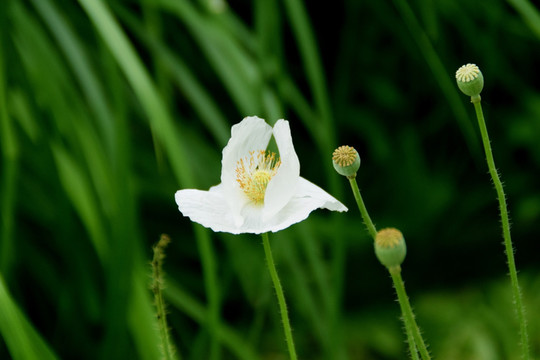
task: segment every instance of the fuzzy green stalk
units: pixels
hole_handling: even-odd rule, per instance
[[[373,239],[375,240],[377,234],[377,230],[370,217],[358,187],[355,174],[352,176],[347,176],[349,181],[358,207],[361,213],[364,223],[366,226],[368,231]]]
[[[161,346],[160,346],[164,360],[169,360],[180,359],[180,354],[176,352],[175,347],[170,338],[166,317],[166,306],[163,297],[164,280],[162,267],[165,256],[165,252],[164,251],[170,240],[169,236],[162,234],[158,243],[153,248],[153,252],[154,254],[152,262],[152,283],[151,287],[153,292],[157,315],[159,336],[161,341]]]
[[[392,277],[401,309],[410,351],[412,359],[417,359],[419,351],[423,360],[429,360],[430,356],[416,321],[412,308],[408,299],[403,281],[401,277],[401,270],[400,266],[396,266],[388,268]],[[356,175],[346,176],[348,178],[361,215],[369,233],[375,242],[377,234],[377,230],[370,217],[359,190],[356,180]]]
[[[291,360],[297,360],[297,356],[294,344],[290,323],[288,315],[287,307],[283,290],[277,272],[274,262],[272,252],[269,241],[268,233],[263,233],[262,236],[264,248],[265,253],[269,271],[272,280],[275,288],[279,306],[285,335],[289,353]]]
[[[481,96],[471,96],[471,101],[474,105],[484,147],[487,162],[489,169],[497,194],[499,204],[505,249],[509,269],[515,308],[518,318],[520,329],[522,359],[526,360],[530,359],[529,350],[529,344],[525,312],[518,280],[510,231],[510,226],[505,194],[504,189],[495,165],[487,129],[485,122],[481,105]]]
[[[422,359],[426,360],[430,359],[430,356],[422,336],[416,323],[415,317],[410,304],[401,275],[401,266],[396,266],[388,268],[391,275],[401,308],[406,328],[407,334],[409,338],[409,345],[411,349],[411,355],[413,358],[417,357],[416,347],[411,346],[410,341],[411,334],[415,345],[420,353]]]
[[[407,341],[408,345],[409,343],[409,347],[410,355],[412,360],[420,360],[417,349],[413,334],[412,329],[406,327]],[[403,314],[403,308],[402,310],[401,308],[402,312]]]

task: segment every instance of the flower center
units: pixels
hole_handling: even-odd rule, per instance
[[[398,230],[394,228],[388,228],[381,230],[377,233],[376,240],[376,244],[381,247],[386,249],[391,248],[397,247],[403,239],[402,233]]]
[[[458,81],[465,82],[469,82],[475,79],[479,76],[480,72],[479,67],[474,64],[466,64],[459,68],[456,73],[456,78]]]
[[[349,146],[340,146],[340,147],[336,149],[333,153],[333,155],[332,160],[338,164],[340,166],[344,167],[352,165],[356,159],[357,155],[357,153],[354,148],[353,148]]]
[[[241,159],[237,162],[236,173],[236,179],[241,188],[250,200],[259,205],[264,203],[264,199],[267,186],[269,182],[277,172],[281,162],[274,152],[267,152],[263,150],[258,151],[251,151],[249,155]]]

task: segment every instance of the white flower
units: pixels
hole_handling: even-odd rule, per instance
[[[221,183],[205,191],[190,189],[176,191],[175,199],[181,213],[196,222],[215,231],[237,234],[275,232],[286,228],[307,218],[312,211],[318,208],[324,208],[334,211],[348,211],[344,205],[316,185],[299,176],[300,164],[293,145],[288,120],[278,120],[273,129],[264,120],[257,117],[248,117],[232,127],[230,140],[223,150],[221,179]],[[275,154],[265,151],[272,135],[277,143],[280,159]]]

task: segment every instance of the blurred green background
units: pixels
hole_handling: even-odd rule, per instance
[[[540,273],[538,250],[540,211],[540,72],[540,13],[528,0],[420,0],[315,2],[262,0],[248,1],[200,0],[0,0],[0,132],[1,136],[0,211],[0,359],[160,359],[149,283],[151,247],[163,232],[172,238],[165,264],[171,333],[183,359],[286,359],[286,346],[259,236],[215,234],[181,216],[174,201],[174,192],[181,188],[206,189],[219,182],[221,151],[230,136],[230,127],[247,115],[259,115],[272,124],[279,118],[289,119],[303,177],[324,188],[350,207],[346,215],[317,210],[305,221],[270,237],[288,302],[298,352],[301,359],[405,359],[407,351],[398,307],[387,271],[378,264],[346,180],[332,171],[331,152],[342,143],[356,147],[363,161],[357,179],[372,219],[378,227],[395,226],[405,234],[409,252],[402,271],[419,324],[436,359],[518,359],[518,336],[502,242],[496,197],[485,163],[472,105],[455,87],[453,72],[469,61],[480,66],[486,80],[482,98],[496,162],[505,185],[513,225],[512,232],[534,355],[540,356]]]

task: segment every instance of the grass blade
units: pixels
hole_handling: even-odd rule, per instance
[[[14,360],[53,360],[58,358],[36,331],[17,306],[10,294],[7,287],[2,274],[0,274],[0,317],[3,321],[0,321],[0,333],[4,339],[11,355]]]
[[[521,16],[525,22],[530,28],[533,33],[540,39],[540,13],[534,5],[530,1],[526,0],[507,0]]]

